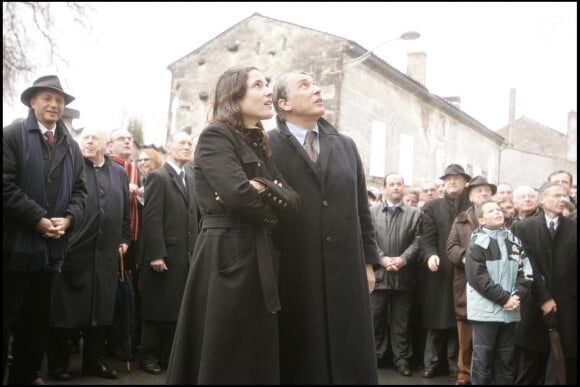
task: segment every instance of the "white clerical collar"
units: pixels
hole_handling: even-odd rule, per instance
[[[103,157],[102,161],[98,164],[93,164],[94,168],[101,168],[105,163],[105,158]]]

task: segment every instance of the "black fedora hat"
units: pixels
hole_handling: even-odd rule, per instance
[[[465,173],[465,171],[461,165],[457,164],[451,164],[447,166],[445,170],[444,175],[439,177],[442,181],[443,180],[448,176],[453,175],[461,175],[467,180],[465,181],[469,181],[471,180],[471,176]]]
[[[60,82],[59,78],[55,75],[49,75],[38,78],[36,81],[35,80],[32,86],[26,89],[21,95],[21,102],[26,106],[30,107],[30,99],[41,89],[49,89],[61,93],[64,97],[66,106],[76,98],[66,93],[65,93]]]
[[[493,196],[494,195],[495,195],[497,191],[497,186],[488,182],[488,181],[485,177],[481,176],[477,176],[470,180],[466,188],[466,193],[468,197],[471,190],[471,189],[477,186],[486,185],[490,187]]]

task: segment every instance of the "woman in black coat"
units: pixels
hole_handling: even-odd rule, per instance
[[[167,384],[279,384],[279,377],[277,312],[280,308],[277,289],[278,254],[272,246],[271,231],[282,219],[296,215],[300,209],[299,196],[287,186],[270,161],[267,137],[260,120],[272,117],[272,93],[263,75],[256,68],[234,68],[223,73],[217,83],[213,113],[213,121],[200,135],[194,159],[194,177],[196,194],[202,219],[179,316],[166,379]]]

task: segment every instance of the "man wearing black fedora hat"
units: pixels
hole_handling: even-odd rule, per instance
[[[458,343],[456,324],[453,301],[453,266],[446,256],[446,243],[453,221],[458,214],[470,207],[465,191],[466,184],[471,178],[459,164],[449,164],[440,178],[444,183],[445,192],[443,197],[429,201],[423,207],[424,216],[423,233],[420,242],[422,258],[425,263],[422,267],[423,280],[420,285],[420,297],[422,309],[423,325],[427,332],[423,362],[424,366],[423,377],[432,378],[440,368],[444,367],[446,358],[450,377],[456,377],[458,369],[457,361]]]
[[[484,202],[491,199],[497,192],[497,186],[489,183],[485,176],[476,176],[469,182],[465,191],[472,205],[466,210],[462,212],[455,218],[447,241],[446,250],[448,258],[454,266],[453,283],[453,295],[455,311],[457,322],[458,344],[458,373],[456,385],[466,385],[471,383],[472,335],[472,328],[470,323],[467,319],[466,294],[467,277],[465,271],[465,256],[471,237],[472,232],[477,228],[478,224],[475,208]]]
[[[82,215],[85,208],[87,194],[83,159],[79,146],[72,138],[61,119],[66,105],[75,99],[64,91],[58,77],[52,74],[38,79],[21,94],[21,102],[30,108],[28,117],[24,120],[7,126],[3,129],[3,351],[3,366],[5,366],[9,350],[9,338],[13,334],[12,357],[9,373],[8,384],[44,384],[38,375],[46,349],[53,273],[60,270],[67,248],[69,234]]]

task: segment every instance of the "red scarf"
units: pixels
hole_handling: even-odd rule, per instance
[[[129,201],[130,199],[130,209],[131,231],[131,240],[135,241],[139,239],[138,238],[140,233],[139,220],[138,206],[139,204],[138,200],[137,195],[130,194]],[[118,164],[125,168],[128,178],[129,184],[133,184],[138,185],[138,170],[134,161],[128,161],[126,162],[122,159],[116,156],[110,155],[111,159]]]

